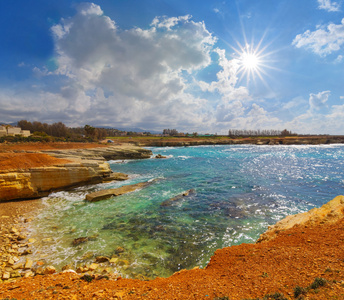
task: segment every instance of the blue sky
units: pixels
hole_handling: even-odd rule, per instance
[[[168,0],[107,0],[90,2],[58,0],[14,0],[0,2],[0,121],[9,123],[23,119],[51,123],[61,121],[70,126],[83,126],[87,124],[119,128],[138,127],[149,130],[172,128],[186,132],[210,132],[225,133],[230,129],[288,129],[298,133],[317,133],[344,134],[344,0],[305,0],[301,1],[279,0],[194,1]]]

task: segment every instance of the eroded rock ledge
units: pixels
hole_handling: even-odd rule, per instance
[[[149,158],[152,153],[148,150],[134,146],[109,146],[111,147],[85,149],[57,150],[41,151],[43,152],[34,151],[39,155],[48,155],[59,159],[53,165],[20,169],[22,168],[9,169],[0,171],[0,201],[36,198],[45,196],[53,191],[60,190],[84,184],[98,183],[113,180],[126,180],[125,174],[113,173],[109,165],[105,160],[118,159],[140,159]]]

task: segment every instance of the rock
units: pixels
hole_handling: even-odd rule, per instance
[[[103,179],[104,182],[113,181],[124,181],[128,179],[129,177],[128,175],[123,173],[120,173],[116,172],[118,173],[111,173],[110,176]]]
[[[12,275],[8,272],[4,272],[2,275],[2,279],[5,280],[9,279],[11,276]]]
[[[107,274],[111,273],[111,268],[108,267],[106,268],[101,272]]]
[[[296,225],[315,225],[321,223],[333,223],[344,217],[344,196],[341,195],[336,197],[332,200],[325,204],[319,208],[315,208],[307,212],[288,216],[278,222],[274,225],[269,227],[265,233],[261,234],[257,242],[258,243],[271,240],[277,236],[279,232],[291,228]]]
[[[74,239],[72,243],[73,246],[76,246],[83,243],[87,242],[89,240],[88,237],[79,237],[81,238]]]
[[[33,264],[33,261],[31,259],[27,258],[26,261],[24,268],[25,269],[31,269]]]
[[[66,265],[62,267],[62,271],[72,269],[72,267],[69,263],[68,265]]]
[[[119,258],[115,257],[114,257],[110,259],[110,263],[114,264],[118,262]]]
[[[125,252],[125,249],[124,248],[119,246],[120,247],[118,247],[115,249],[115,253],[118,254]]]
[[[10,231],[10,233],[15,234],[13,233],[18,233],[18,230],[15,228],[11,228]]]
[[[25,250],[19,254],[23,256],[26,255],[33,253],[32,252],[32,250],[28,249]]]
[[[120,159],[139,159],[150,158],[152,151],[134,146],[110,146],[91,149],[48,150],[43,153],[32,153],[26,157],[29,160],[35,158],[51,159],[53,155],[57,165],[42,167],[33,167],[29,169],[15,169],[0,173],[0,202],[9,200],[42,197],[48,195],[51,191],[64,189],[75,186],[93,183],[99,183],[110,180],[116,180],[116,175],[111,176],[112,172],[109,164],[105,160]],[[117,176],[117,180],[125,180],[125,175]],[[55,158],[60,158],[65,159],[60,161]]]
[[[195,193],[195,191],[194,189],[190,189],[190,190],[185,191],[182,193],[172,198],[166,200],[161,203],[160,206],[164,207],[173,205],[174,203],[178,202],[178,201],[183,199],[183,198]]]
[[[36,239],[32,238],[28,239],[28,242],[31,243],[35,243],[36,241]]]
[[[33,277],[34,275],[35,274],[31,271],[29,271],[24,274],[24,278]]]
[[[96,263],[92,263],[89,268],[90,271],[93,271],[97,269],[99,265]]]
[[[156,182],[156,180],[151,180],[153,181],[141,182],[136,184],[123,186],[119,188],[103,190],[91,193],[86,195],[86,200],[92,202],[94,202],[107,199],[113,196],[119,196],[127,193],[132,192],[138,189],[144,188]]]
[[[12,266],[13,270],[15,270],[23,268],[23,264],[22,263],[18,263]]]
[[[38,267],[35,271],[35,273],[39,275],[43,275],[44,274],[44,270],[43,267]]]
[[[108,257],[102,256],[97,256],[95,261],[98,263],[109,262],[110,259]]]
[[[157,154],[155,157],[156,159],[160,159],[167,158],[166,156],[162,156],[161,154]]]
[[[17,238],[18,241],[21,241],[26,239],[26,236],[24,235],[18,235]]]
[[[16,278],[21,277],[21,273],[17,270],[13,272],[11,272],[11,276],[10,274],[11,278]]]
[[[56,272],[56,271],[55,267],[51,266],[47,266],[44,270],[44,275],[51,274],[57,273]]]

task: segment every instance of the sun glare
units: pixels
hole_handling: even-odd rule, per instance
[[[266,48],[260,49],[261,44],[262,40],[255,48],[252,42],[251,46],[248,42],[245,46],[241,46],[238,42],[239,49],[232,48],[235,50],[237,56],[236,56],[238,63],[238,74],[241,74],[240,80],[245,76],[248,84],[252,78],[255,82],[255,80],[258,76],[265,84],[262,74],[266,74],[263,68],[268,67],[265,63],[264,58],[268,55],[263,53]]]
[[[259,59],[255,54],[244,52],[241,56],[240,58],[241,62],[243,68],[247,70],[254,70],[258,68],[260,63]]]

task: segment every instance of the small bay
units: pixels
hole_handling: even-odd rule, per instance
[[[80,265],[92,263],[97,256],[117,257],[119,261],[111,267],[113,271],[130,278],[145,278],[166,277],[181,269],[189,269],[196,266],[205,267],[216,249],[243,243],[252,243],[271,225],[288,215],[306,211],[314,207],[318,207],[344,192],[344,145],[294,146],[271,146],[235,145],[233,146],[210,146],[163,148],[149,148],[155,155],[160,154],[167,157],[162,159],[154,159],[110,162],[112,169],[116,172],[122,172],[130,175],[130,179],[126,181],[87,186],[68,191],[54,193],[43,199],[45,206],[31,226],[31,236],[37,240],[32,256],[60,268],[69,263],[75,268]],[[146,181],[156,179],[154,183],[146,188],[124,195],[93,203],[85,202],[85,195],[93,191]],[[160,205],[166,201],[192,189],[191,194]],[[87,242],[77,245],[72,245],[73,241],[80,237],[87,237]]]

